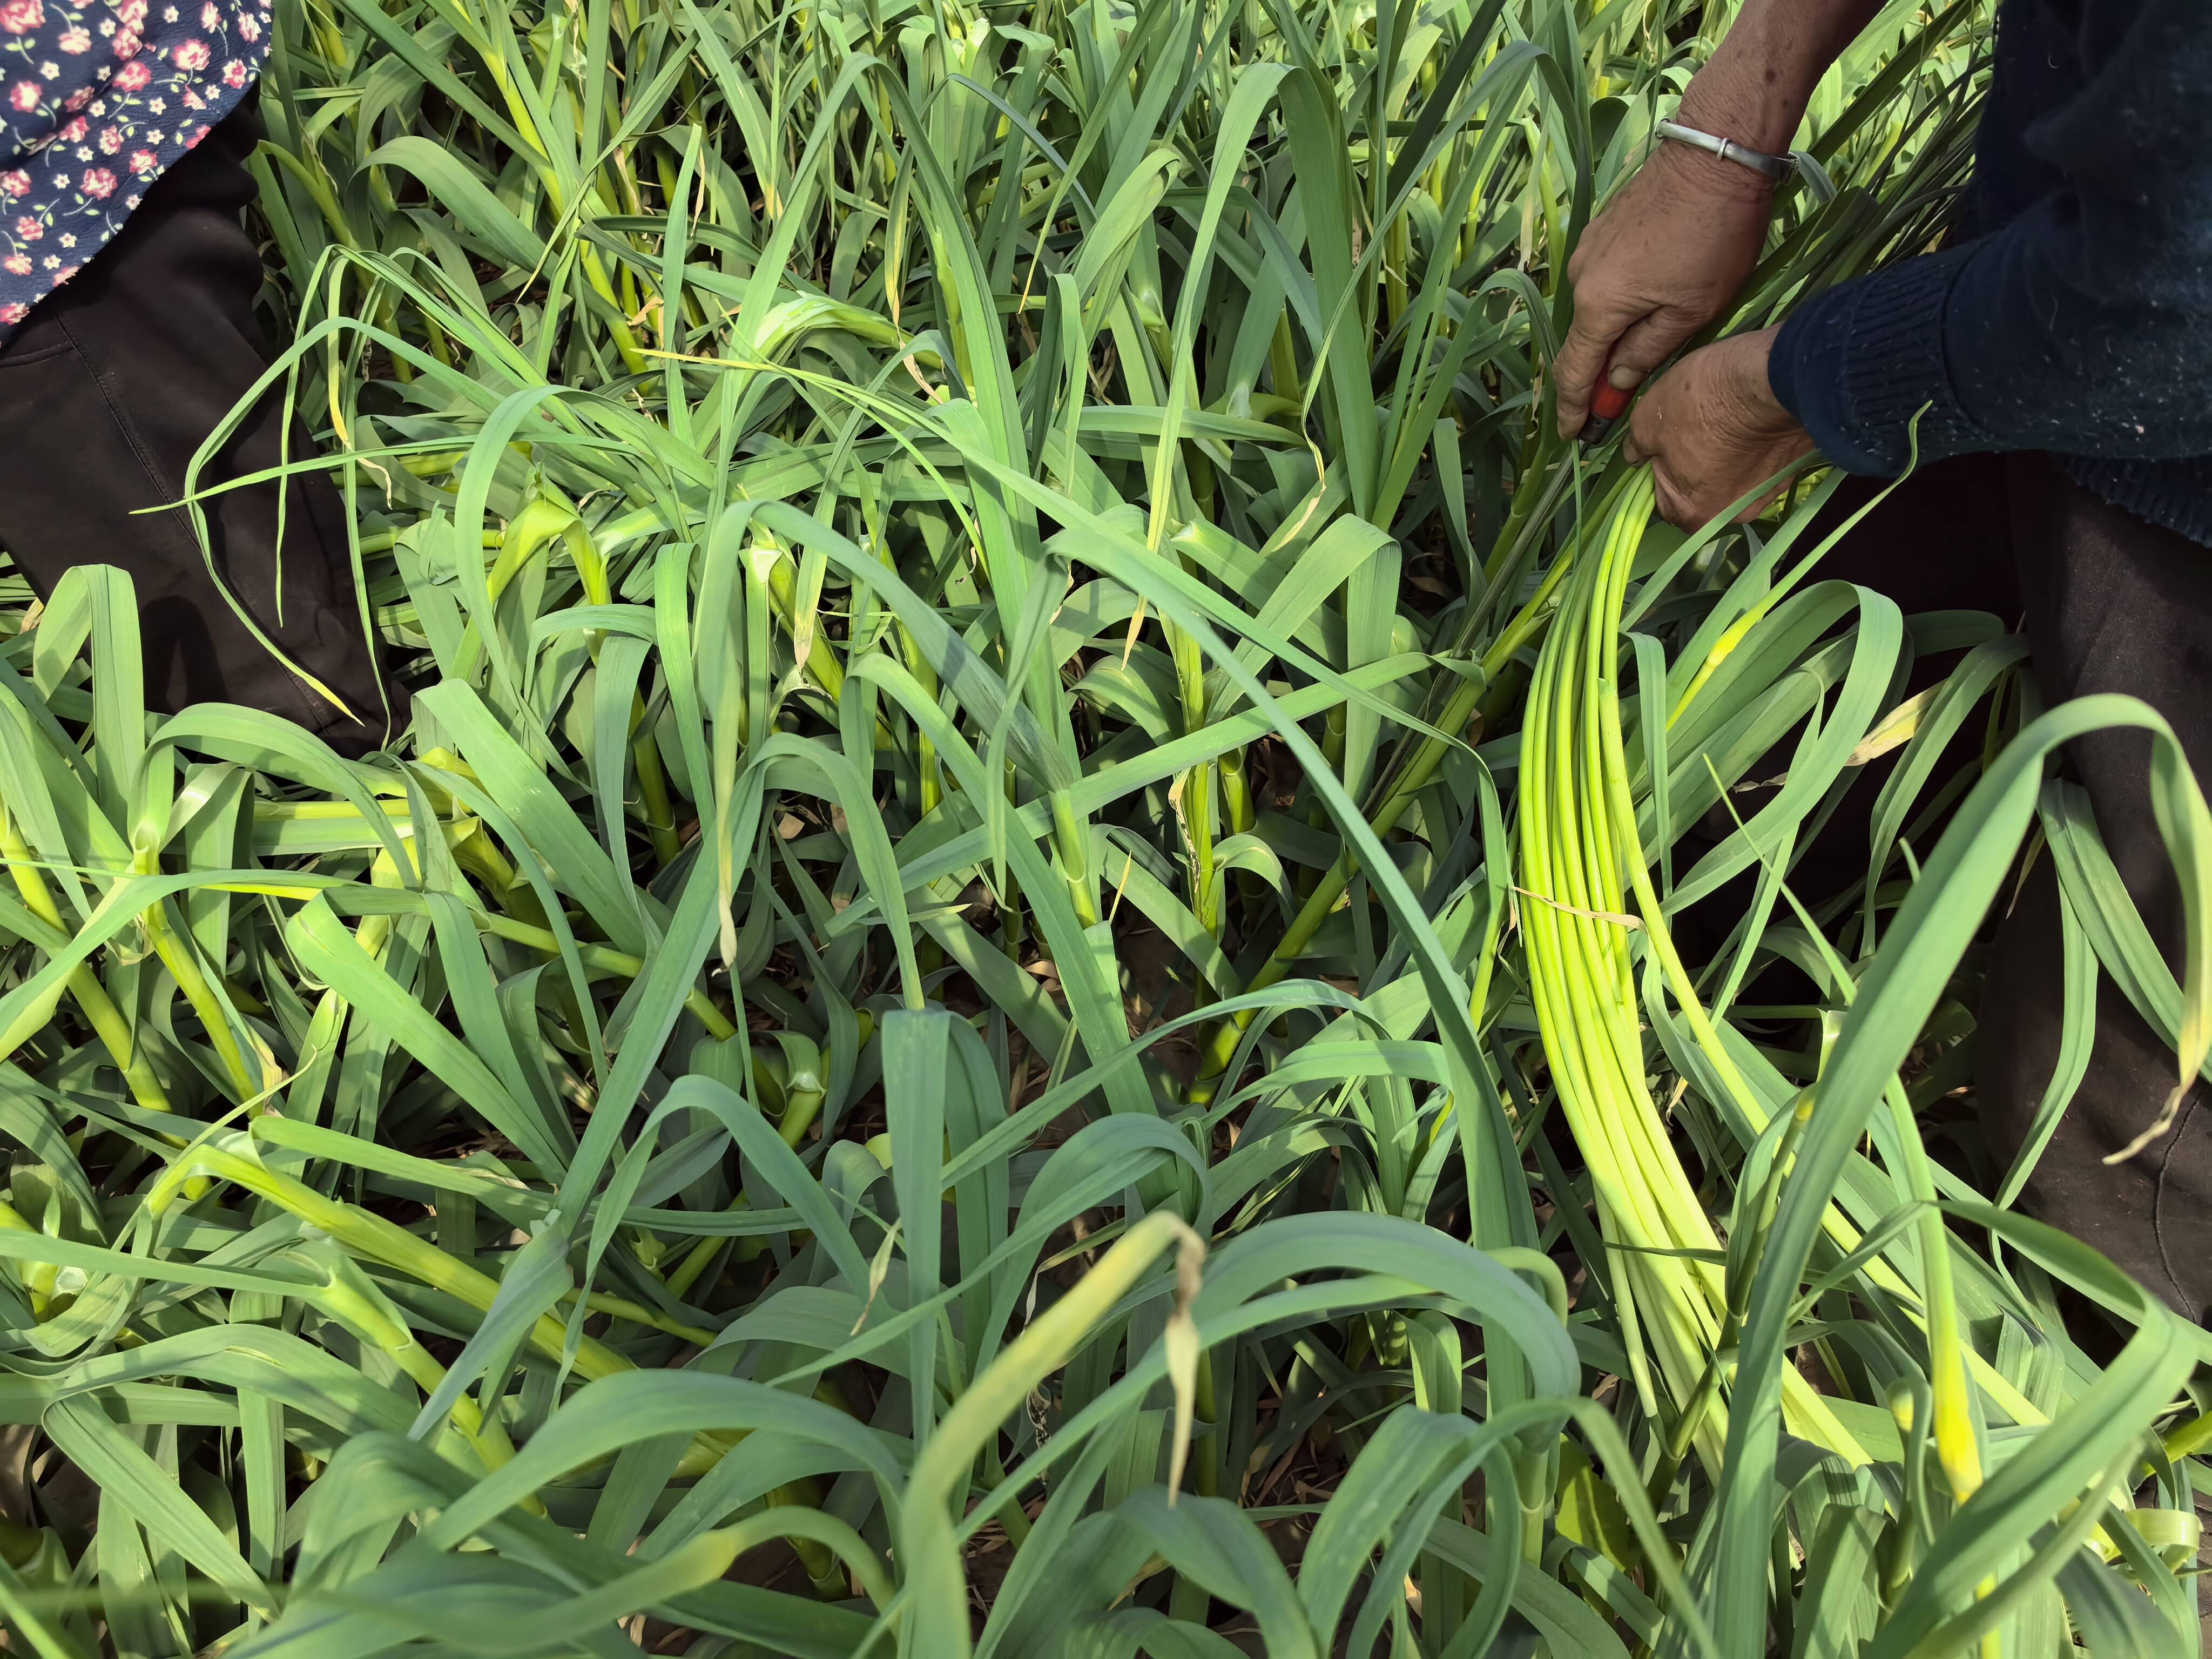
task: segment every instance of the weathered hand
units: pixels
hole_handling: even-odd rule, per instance
[[[1773,396],[1766,369],[1775,330],[1770,329],[1722,340],[1686,356],[1660,379],[1635,407],[1624,450],[1629,460],[1653,462],[1658,512],[1669,521],[1687,529],[1700,526],[1814,446],[1808,434]],[[1750,519],[1772,498],[1772,491],[1736,514],[1739,520]]]
[[[1680,144],[1663,143],[1585,231],[1567,268],[1576,301],[1572,322],[1553,368],[1559,432],[1571,437],[1581,431],[1601,367],[1615,387],[1630,390],[1727,306],[1755,264],[1766,231],[1771,184],[1746,168]]]

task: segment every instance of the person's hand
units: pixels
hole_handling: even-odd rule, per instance
[[[1680,144],[1663,142],[1583,234],[1566,270],[1576,301],[1571,324],[1553,367],[1559,432],[1571,439],[1583,429],[1601,368],[1617,389],[1631,390],[1729,303],[1757,262],[1767,227],[1772,184],[1748,168]]]
[[[1722,340],[1686,356],[1659,379],[1634,410],[1623,453],[1632,463],[1649,459],[1654,465],[1657,510],[1664,519],[1686,529],[1698,528],[1814,447],[1811,437],[1773,395],[1766,367],[1776,329],[1770,329]],[[1754,517],[1777,492],[1770,492],[1736,515],[1739,521]]]

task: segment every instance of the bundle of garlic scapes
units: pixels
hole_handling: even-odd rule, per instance
[[[1658,952],[1670,987],[1720,1076],[1735,1075],[1672,950],[1637,834],[1615,680],[1626,649],[1620,630],[1626,585],[1654,509],[1651,475],[1639,470],[1616,492],[1596,559],[1582,558],[1566,584],[1535,668],[1522,736],[1519,826],[1522,907],[1534,1001],[1559,1099],[1589,1170],[1624,1330],[1638,1330],[1648,1353],[1631,1348],[1631,1369],[1647,1413],[1674,1425],[1677,1449],[1694,1441],[1716,1467],[1725,1430],[1716,1354],[1729,1346],[1732,1321],[1717,1232],[1671,1142],[1667,1125],[1650,1093],[1637,981],[1638,939]],[[1802,1376],[1785,1376],[1785,1409],[1792,1431],[1863,1464],[1867,1454]],[[1741,1102],[1758,1121],[1765,1116],[1745,1092]]]

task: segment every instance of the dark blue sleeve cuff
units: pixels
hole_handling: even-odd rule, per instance
[[[1906,261],[1822,292],[1802,303],[1784,324],[1769,356],[1769,384],[1778,401],[1803,425],[1827,459],[1850,472],[1894,477],[1911,459],[1912,419],[1919,414],[1918,453],[1922,462],[1990,447],[1960,408],[1945,361],[1945,313],[1954,283],[1978,246],[1970,243]]]

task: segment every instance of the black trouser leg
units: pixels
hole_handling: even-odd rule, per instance
[[[1899,485],[1825,557],[1814,579],[1848,580],[1889,595],[1908,616],[1943,610],[1984,610],[2027,631],[2046,707],[2092,692],[2125,692],[2153,706],[2175,727],[2201,779],[2212,779],[2212,550],[2136,519],[2073,484],[2049,458],[1974,456],[1933,465]],[[2022,1209],[2088,1242],[2176,1309],[2201,1320],[2212,1307],[2212,1116],[2196,1091],[2172,1131],[2126,1164],[2102,1163],[2154,1120],[2173,1080],[2173,1053],[2107,980],[2100,985],[2096,1037],[2088,1071],[2021,1198]],[[2056,877],[2045,856],[1996,930],[1977,1018],[1977,1105],[1997,1169],[2007,1169],[2025,1139],[2057,1065],[2064,1006]],[[2178,888],[2149,805],[2147,733],[2097,734],[2069,745],[2063,764],[2088,790],[2102,837],[2153,935],[2177,968],[2183,927]],[[1792,890],[1811,904],[1860,888],[1865,878],[1872,809],[1895,757],[1867,765],[1826,827],[1792,866]],[[1749,877],[1690,907],[1681,920],[1692,942],[1715,948],[1749,902]],[[1979,721],[1970,720],[1936,770],[1937,781],[1975,761],[1983,741]],[[1871,481],[1849,480],[1832,500],[1819,532],[1834,527],[1880,489]],[[1915,660],[1907,691],[1934,684],[1957,665],[1958,653]],[[1717,811],[1690,838],[1695,852],[1726,836],[1730,823]],[[1771,757],[1776,770],[1788,763],[1787,744]]]
[[[2121,692],[2145,701],[2171,723],[2200,780],[2212,779],[2212,550],[2136,519],[2075,484],[2047,458],[2019,457],[2009,466],[2009,508],[2035,670],[2049,704],[2094,693]],[[2212,1313],[2212,1119],[2200,1081],[2172,1130],[2127,1164],[2103,1163],[2154,1120],[2174,1081],[2174,1054],[2106,978],[2100,982],[2096,1036],[2088,1072],[2023,1194],[2023,1208],[2092,1243],[2144,1285],[2194,1320]],[[1984,993],[1978,1050],[1982,1113],[1994,1147],[2008,1159],[2024,1136],[2057,1063],[2063,1006],[2057,884],[2046,857],[1999,930]],[[2148,733],[2115,730],[2069,744],[2064,764],[2088,792],[2103,842],[2167,963],[2179,968],[2184,926],[2179,888],[2150,805]]]
[[[218,585],[185,511],[143,512],[180,499],[190,459],[270,361],[251,309],[263,267],[240,216],[255,189],[242,164],[256,138],[250,114],[230,118],[154,185],[121,232],[69,284],[37,307],[0,356],[0,543],[42,593],[77,562],[113,563],[132,576],[139,599],[149,705],[166,713],[208,699],[259,707],[307,726],[352,754],[373,750],[388,735],[375,653],[364,632],[350,568],[342,502],[325,473],[295,475],[286,493],[280,557],[278,490],[270,483],[230,491],[203,503]],[[280,465],[284,453],[281,397],[265,397],[198,477],[202,487]],[[277,647],[349,705],[335,708],[258,641],[225,600],[223,587]],[[312,440],[295,424],[289,455],[312,459]]]

